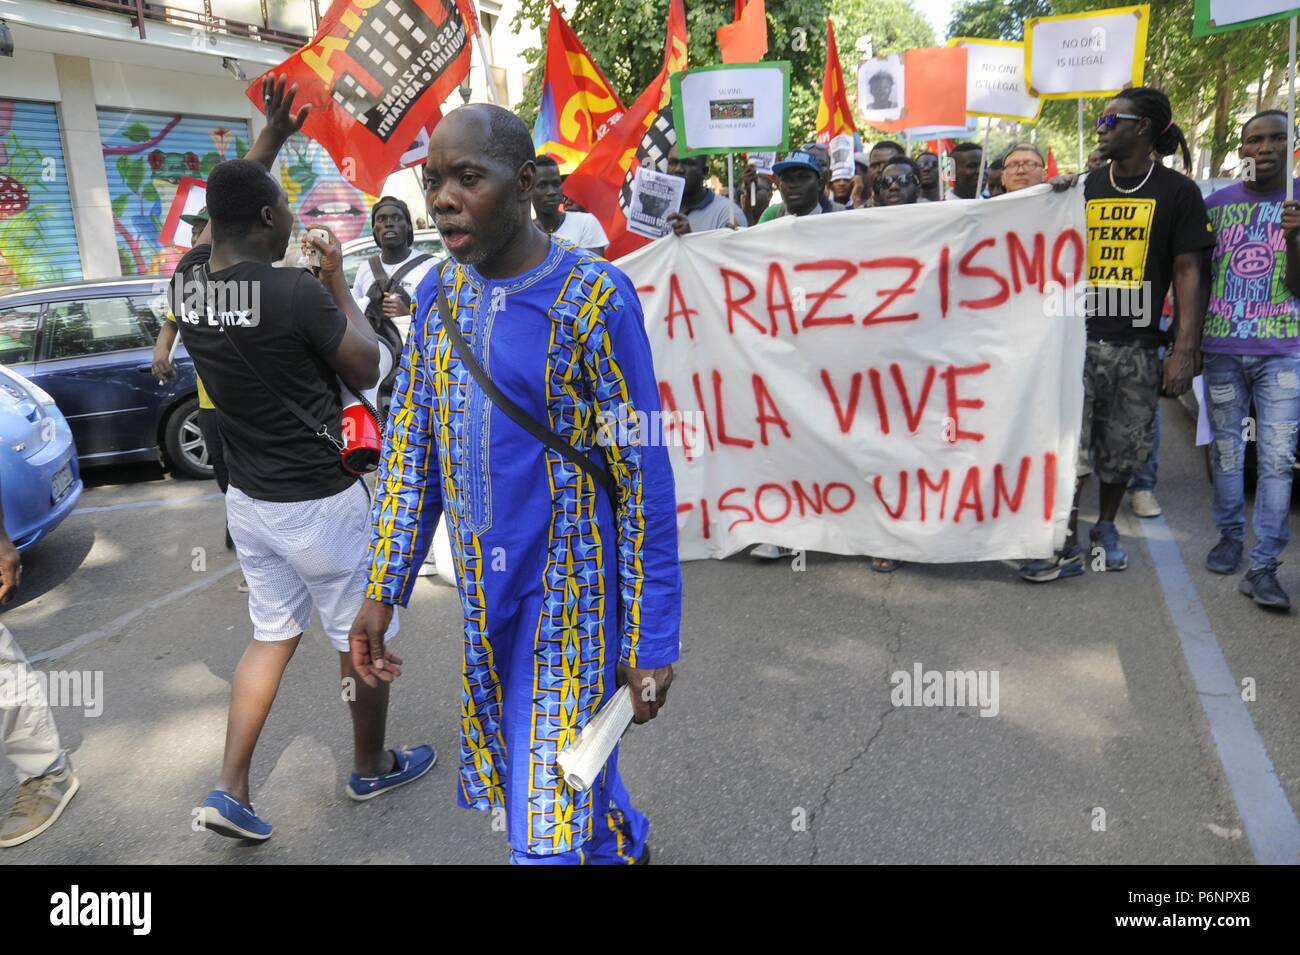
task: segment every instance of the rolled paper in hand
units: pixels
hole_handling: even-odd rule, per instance
[[[581,731],[577,739],[559,754],[557,761],[566,782],[574,791],[583,792],[591,787],[632,720],[633,710],[629,686],[625,685],[614,694]]]

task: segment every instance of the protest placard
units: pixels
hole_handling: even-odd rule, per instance
[[[656,239],[668,234],[672,229],[666,218],[671,214],[679,211],[686,181],[680,177],[667,175],[646,167],[638,167],[634,178],[628,214],[628,231],[650,238]]]
[[[1124,88],[1143,84],[1150,6],[1144,4],[1068,15],[1029,18],[1025,23],[1026,71],[1029,77],[1029,93],[1048,99],[1114,95]]]
[[[675,73],[671,76],[672,100],[678,152],[684,156],[762,149],[784,151],[788,148],[788,130],[790,87],[790,63],[783,61],[713,66]]]
[[[194,216],[206,206],[206,181],[187,176],[181,178],[179,182],[159,236],[161,243],[188,250],[193,244],[194,228],[181,217]]]
[[[902,61],[898,55],[894,54],[886,57],[874,58],[861,64],[858,73],[858,110],[868,122],[900,119],[902,114],[905,94],[905,73]]]
[[[1084,320],[1075,284],[1085,265],[1083,205],[1075,194],[1056,194],[1044,185],[979,204],[939,203],[780,219],[759,229],[693,236],[649,246],[618,262],[639,290],[659,380],[663,417],[642,431],[668,443],[677,483],[680,553],[685,558],[723,557],[760,542],[829,552],[939,562],[1047,556],[1063,542],[1073,495],[1083,396]]]
[[[771,152],[760,151],[748,153],[748,164],[754,167],[756,172],[770,176],[774,174],[773,168],[777,159],[777,153]]]
[[[850,179],[855,175],[854,146],[854,136],[847,134],[841,134],[831,139],[829,146],[829,151],[831,163],[831,173],[830,177],[832,181]]]
[[[1193,35],[1204,36],[1248,27],[1294,16],[1300,13],[1300,4],[1293,0],[1196,0]]]
[[[949,41],[950,46],[965,48],[967,52],[967,113],[974,116],[1036,122],[1041,111],[1041,99],[1029,94],[1025,63],[1025,47],[1023,42],[969,38],[954,38]]]

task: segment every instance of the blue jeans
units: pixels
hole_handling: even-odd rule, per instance
[[[1129,484],[1128,490],[1130,493],[1142,490],[1154,491],[1157,479],[1158,457],[1161,433],[1159,403],[1157,406],[1154,421],[1153,440],[1151,450],[1144,464],[1134,475]]]
[[[1289,539],[1289,518],[1297,429],[1300,422],[1300,354],[1281,356],[1242,356],[1206,354],[1204,365],[1205,387],[1213,433],[1213,516],[1220,534],[1244,543],[1245,509],[1243,479],[1245,440],[1249,433],[1252,398],[1256,419],[1253,427],[1257,448],[1258,477],[1253,522],[1257,543],[1251,553],[1251,569],[1275,566]]]

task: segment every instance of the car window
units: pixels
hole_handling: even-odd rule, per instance
[[[42,304],[38,303],[0,310],[0,364],[7,365],[33,361],[35,343],[42,308]]]
[[[153,337],[148,328],[149,323],[155,323],[147,301],[142,296],[138,307],[134,298],[110,297],[53,303],[49,307],[42,351],[44,360],[67,359],[153,346]]]
[[[372,243],[368,243],[360,248],[350,252],[343,257],[343,269],[345,278],[349,288],[353,283],[361,264],[378,251],[376,246]]]

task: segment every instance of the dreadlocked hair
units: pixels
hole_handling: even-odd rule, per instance
[[[1135,87],[1123,91],[1118,97],[1132,103],[1136,114],[1150,120],[1153,138],[1153,149],[1159,156],[1168,156],[1180,151],[1183,159],[1184,168],[1190,170],[1192,166],[1190,151],[1184,134],[1178,125],[1172,122],[1172,107],[1168,96],[1161,90],[1150,87]]]

